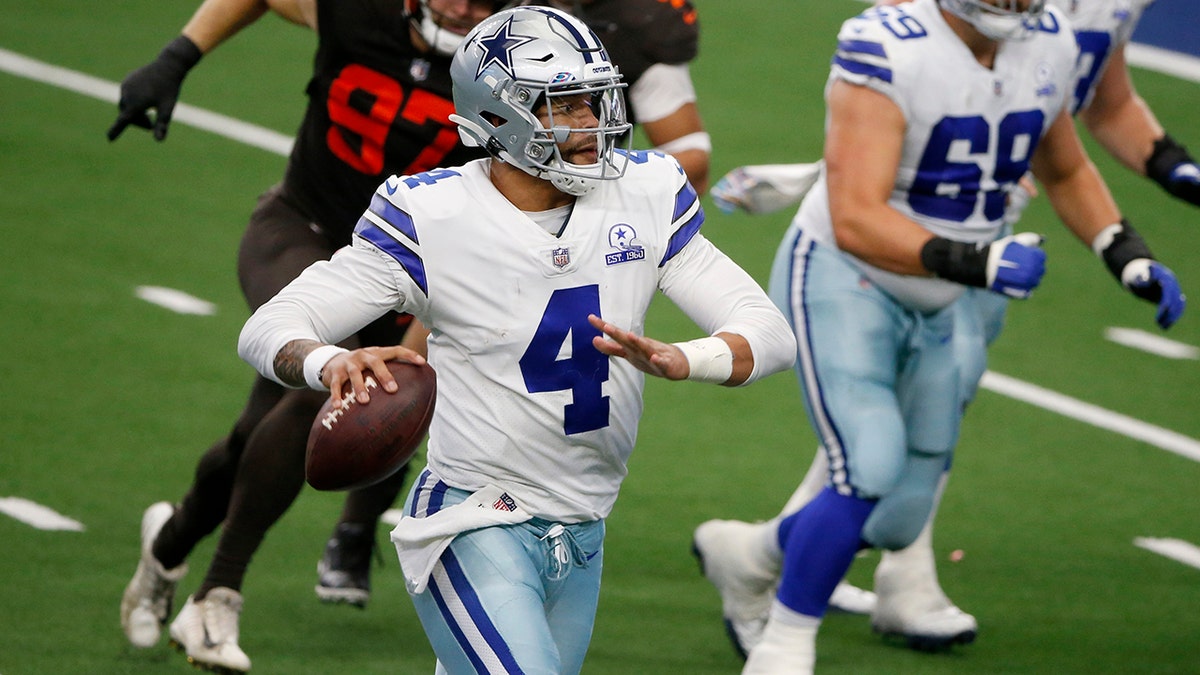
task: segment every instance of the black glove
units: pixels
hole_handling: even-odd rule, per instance
[[[1163,187],[1170,195],[1200,207],[1200,167],[1183,146],[1178,144],[1167,134],[1155,142],[1152,154],[1146,163],[1145,169],[1148,176]]]
[[[174,108],[178,100],[183,80],[190,69],[199,61],[203,54],[197,46],[186,36],[181,35],[166,45],[154,61],[131,72],[121,83],[118,117],[107,133],[108,140],[113,141],[131,124],[146,129],[152,129],[156,140],[161,141],[165,139]],[[156,109],[156,118],[152,123],[147,111],[151,108]]]

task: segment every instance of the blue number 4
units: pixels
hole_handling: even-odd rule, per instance
[[[551,296],[534,336],[518,363],[529,393],[538,393],[571,390],[573,402],[564,407],[564,432],[568,435],[600,429],[609,425],[609,397],[602,395],[602,385],[609,377],[609,358],[594,348],[592,338],[601,334],[587,320],[589,313],[600,317],[599,288],[598,284],[557,290]],[[565,358],[559,358],[566,346],[570,355]]]

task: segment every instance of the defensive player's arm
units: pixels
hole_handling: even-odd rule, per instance
[[[830,87],[827,99],[829,125],[825,140],[824,157],[833,230],[839,248],[876,267],[895,273],[913,275],[930,275],[921,260],[921,248],[933,237],[932,233],[906,217],[888,204],[902,154],[906,128],[904,116],[898,105],[885,95],[869,88],[837,80]]]
[[[294,23],[316,29],[316,0],[205,0],[184,27],[182,31],[205,55],[223,42],[260,18],[269,10]]]
[[[707,189],[710,166],[711,140],[704,127],[696,101],[695,91],[687,64],[670,65],[660,63],[653,66],[634,84],[629,93],[630,103],[648,140],[655,148],[672,155],[680,164],[694,188],[702,195]]]

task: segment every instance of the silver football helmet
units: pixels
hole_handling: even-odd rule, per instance
[[[596,181],[615,179],[624,174],[629,155],[616,151],[623,137],[628,143],[630,125],[621,90],[626,86],[599,39],[582,21],[561,10],[538,6],[519,6],[496,13],[474,28],[456,51],[451,67],[456,114],[449,118],[459,125],[460,136],[466,145],[485,148],[491,155],[548,181],[564,192],[578,197],[595,189]],[[558,146],[576,133],[590,133],[596,136],[597,161],[593,164],[571,164],[564,159]],[[596,127],[574,128],[570,114],[564,120],[562,113],[583,98],[597,121]],[[550,124],[544,126],[536,113],[545,105]]]
[[[982,34],[990,39],[998,41],[1026,39],[1036,31],[1045,10],[1045,0],[1031,0],[1026,10],[1020,10],[1020,0],[998,0],[994,3],[987,0],[939,0],[941,7],[969,23]]]

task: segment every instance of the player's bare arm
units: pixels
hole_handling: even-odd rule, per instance
[[[1120,211],[1094,164],[1090,161],[1076,132],[1074,122],[1068,111],[1064,110],[1047,131],[1032,158],[1031,168],[1061,220],[1084,244],[1091,246],[1093,239],[1102,229],[1121,220]]]
[[[933,235],[888,205],[901,155],[905,131],[905,120],[899,107],[885,95],[865,87],[838,81],[831,86],[828,98],[830,124],[824,153],[834,230],[839,248],[873,265],[894,273],[916,275],[929,274],[921,263],[920,250]]]
[[[1096,87],[1093,99],[1079,114],[1079,118],[1093,137],[1114,157],[1131,170],[1141,175],[1146,173],[1146,161],[1153,152],[1155,141],[1163,137],[1165,132],[1150,108],[1136,92],[1126,62],[1124,47],[1115,50]]]

